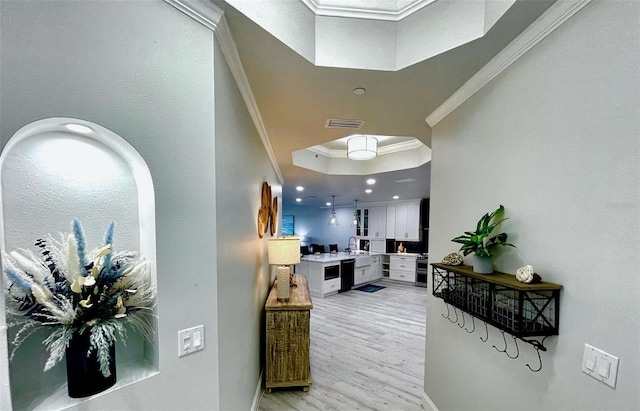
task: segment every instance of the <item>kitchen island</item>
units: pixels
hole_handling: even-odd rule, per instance
[[[307,277],[310,291],[312,296],[323,298],[351,288],[351,286],[360,286],[361,284],[377,280],[381,277],[381,270],[379,257],[368,253],[356,253],[341,252],[337,253],[326,253],[315,255],[307,255],[302,257],[300,263],[296,267],[296,272]],[[353,266],[354,270],[352,280],[345,279],[345,275],[349,275],[344,272],[345,263],[350,260],[354,260]]]

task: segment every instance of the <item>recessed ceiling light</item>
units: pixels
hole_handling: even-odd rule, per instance
[[[326,204],[327,206],[331,206],[333,204],[331,202],[327,202]]]
[[[399,196],[398,195],[394,195],[393,198],[395,200],[399,199]]]
[[[296,198],[295,200],[296,202],[300,202],[303,200],[300,198]]]
[[[300,192],[304,190],[304,187],[302,186],[297,186],[296,189],[299,193]]]
[[[353,93],[358,96],[364,95],[366,93],[366,89],[361,87],[360,87],[353,89]]]
[[[376,180],[372,178],[369,179],[365,182],[370,185],[371,185],[375,184]]]
[[[365,193],[369,194],[372,193],[372,189],[367,189],[366,188]]]

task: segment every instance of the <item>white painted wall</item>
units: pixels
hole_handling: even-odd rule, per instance
[[[269,230],[261,240],[257,233],[257,214],[260,207],[262,182],[267,181],[271,185],[272,197],[278,197],[281,206],[282,189],[262,143],[222,55],[216,46],[215,55],[215,140],[216,203],[215,208],[217,227],[216,231],[218,308],[220,410],[250,410],[257,387],[264,357],[264,305],[272,281],[271,270],[268,264],[267,239],[272,237]],[[280,222],[282,214],[281,210],[277,215]]]
[[[478,332],[469,334],[440,316],[446,310],[441,299],[428,298],[425,373],[425,392],[440,410],[480,409],[595,410],[639,409],[638,382],[640,378],[640,320],[637,314],[640,279],[637,268],[640,264],[640,161],[640,86],[638,70],[640,63],[640,4],[633,1],[593,1],[470,99],[434,127],[431,194],[430,254],[434,262],[458,248],[450,239],[473,226],[482,214],[504,204],[508,220],[502,225],[518,248],[503,251],[496,260],[496,270],[512,272],[524,264],[532,264],[545,280],[562,284],[559,336],[548,338],[549,352],[542,352],[543,368],[538,374],[527,370],[525,363],[537,364],[537,356],[530,346],[520,343],[520,358],[511,360],[491,347],[503,345],[500,333],[490,327],[489,342],[480,341]],[[620,357],[617,388],[613,389],[580,372],[584,342]],[[511,354],[515,350],[509,337]]]
[[[158,375],[83,403],[77,409],[155,410],[160,409],[219,409],[218,336],[218,286],[216,264],[216,241],[226,234],[216,226],[216,175],[214,137],[214,41],[212,32],[163,2],[53,2],[35,1],[31,2],[2,2],[0,24],[2,45],[0,80],[0,139],[2,146],[23,125],[41,118],[63,116],[85,119],[102,125],[121,135],[138,151],[148,164],[156,189],[157,252],[160,370]],[[177,359],[177,330],[204,323],[207,345],[204,351]],[[245,298],[250,289],[229,288],[223,291],[230,297]],[[254,388],[259,375],[255,371],[249,381],[235,381]],[[229,372],[224,378],[235,378]]]
[[[350,236],[355,236],[355,228],[352,223],[355,207],[342,207],[336,208],[336,213],[339,223],[339,227],[331,227],[327,226],[331,210],[330,208],[323,208],[295,205],[286,205],[283,209],[283,214],[294,215],[294,232],[296,236],[301,236],[301,245],[308,245],[311,243],[321,244],[325,245],[325,251],[328,251],[328,244],[338,244],[338,249],[342,250],[348,246],[348,241]]]

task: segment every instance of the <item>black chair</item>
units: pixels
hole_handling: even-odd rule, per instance
[[[329,244],[329,250],[330,254],[332,252],[338,252],[338,245],[336,244]]]
[[[308,255],[310,254],[309,247],[310,246],[300,246],[300,251],[301,255]]]
[[[325,252],[325,248],[324,245],[315,244],[311,244],[311,250],[314,254],[317,253],[323,253]]]

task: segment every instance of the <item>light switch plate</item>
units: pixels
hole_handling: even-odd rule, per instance
[[[607,353],[588,344],[585,344],[582,365],[582,371],[596,379],[614,388],[615,388],[617,380],[617,374],[619,358]]]
[[[178,331],[178,356],[180,357],[203,349],[205,345],[204,330],[204,325],[201,325],[187,329]]]

